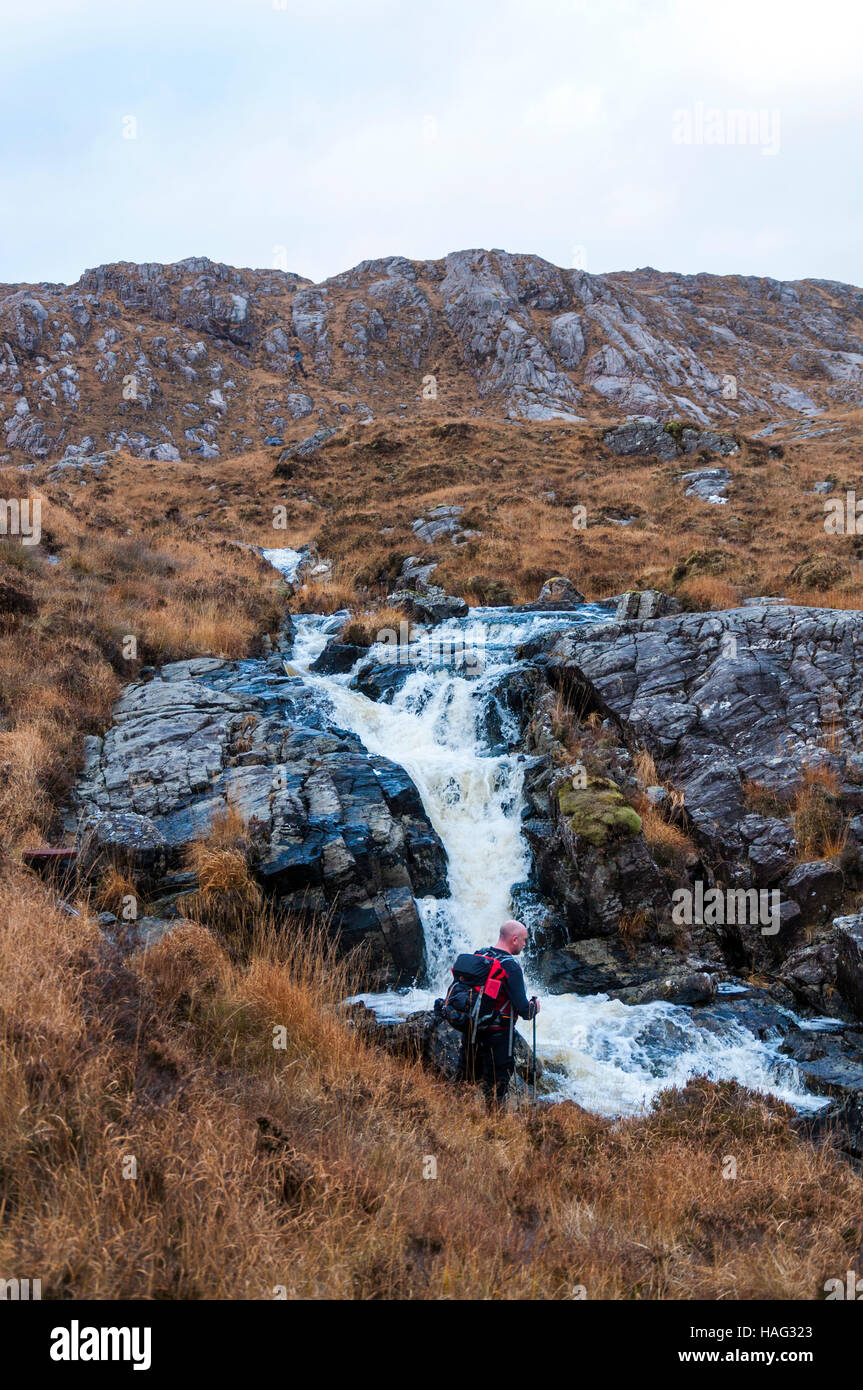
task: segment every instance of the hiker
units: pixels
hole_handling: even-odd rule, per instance
[[[300,375],[305,379],[306,374],[305,373],[303,363],[303,355],[299,345],[294,352],[294,360],[295,366]]]
[[[469,955],[459,956],[453,968],[454,983],[438,1011],[464,1033],[455,1079],[481,1083],[489,1105],[503,1105],[515,1066],[514,1033],[516,1016],[532,1021],[541,1010],[536,996],[527,998],[522,970],[515,957],[523,951],[527,941],[527,928],[519,921],[509,920],[502,925],[497,944]],[[469,989],[466,1003],[470,1017],[466,1020],[458,1011],[460,995],[466,983]]]

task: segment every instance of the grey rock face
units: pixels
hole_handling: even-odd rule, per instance
[[[831,992],[835,989],[837,970],[837,946],[835,941],[825,941],[802,947],[791,952],[783,962],[780,978],[801,1003],[823,1014],[832,1012]]]
[[[538,257],[495,250],[463,250],[436,262],[412,262],[397,256],[367,261],[317,286],[284,271],[239,269],[195,256],[172,265],[117,263],[87,271],[76,285],[5,286],[0,293],[0,405],[8,448],[31,459],[56,456],[91,407],[115,402],[127,377],[134,378],[156,441],[186,407],[216,415],[215,436],[208,439],[204,457],[239,451],[273,435],[257,385],[260,371],[279,381],[278,408],[295,420],[317,412],[328,421],[342,414],[364,422],[391,410],[391,386],[407,372],[416,388],[397,386],[422,412],[424,378],[441,372],[441,348],[454,348],[438,387],[442,399],[452,387],[475,394],[474,412],[514,420],[583,420],[588,408],[651,418],[625,422],[608,447],[672,460],[682,455],[734,453],[737,444],[716,425],[747,415],[797,413],[799,426],[833,403],[863,404],[863,354],[859,351],[860,289],[816,280],[787,285],[757,278],[662,275],[652,270],[601,276],[556,267]],[[795,380],[777,378],[772,364],[777,341],[793,349],[787,365]],[[716,350],[735,372],[735,394],[727,400]],[[29,419],[16,414],[10,392],[28,400]],[[204,446],[175,440],[185,457]],[[298,342],[303,347],[303,376],[293,361]],[[686,422],[668,432],[658,421]],[[800,438],[824,433],[807,427]],[[207,405],[212,387],[222,394]]]
[[[445,852],[406,773],[389,760],[367,754],[357,739],[333,727],[324,702],[317,703],[303,681],[283,675],[280,658],[274,657],[255,677],[233,663],[204,658],[164,667],[157,679],[129,686],[115,708],[115,721],[102,740],[93,740],[77,797],[86,821],[95,823],[82,844],[82,865],[86,870],[108,851],[119,853],[158,880],[165,858],[176,860],[186,845],[206,832],[215,815],[230,802],[255,830],[254,872],[285,909],[311,908],[330,913],[344,944],[368,943],[373,967],[382,979],[411,980],[421,967],[423,942],[414,896],[447,895]]]
[[[650,749],[670,783],[684,791],[687,812],[697,833],[718,852],[739,856],[743,848],[745,779],[790,795],[806,763],[822,764],[836,770],[844,800],[852,807],[863,803],[860,786],[848,777],[846,763],[863,741],[863,613],[764,605],[708,614],[687,614],[634,623],[612,623],[559,636],[550,646],[549,671],[584,693],[588,708],[597,707]]]
[[[833,930],[836,953],[836,985],[858,1019],[863,1019],[863,913],[834,919]]]
[[[418,518],[412,524],[412,529],[419,540],[428,543],[432,543],[442,537],[452,535],[460,531],[459,518],[464,511],[464,507],[451,505],[441,505],[431,510],[427,518]]]
[[[804,923],[812,923],[829,919],[841,902],[844,883],[843,873],[838,864],[829,860],[799,864],[792,872],[785,882],[785,893],[799,905]]]
[[[739,452],[739,446],[734,438],[709,430],[699,430],[689,427],[673,428],[648,416],[632,418],[605,432],[602,443],[614,454],[620,456],[655,456],[668,462],[684,455],[708,452],[729,456]]]
[[[684,474],[682,480],[688,484],[684,495],[711,503],[722,503],[725,499],[725,495],[731,476],[730,472],[726,469],[716,469],[698,470]]]

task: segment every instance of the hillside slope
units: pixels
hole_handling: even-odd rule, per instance
[[[285,270],[240,270],[196,256],[172,265],[119,263],[88,270],[75,285],[0,285],[0,409],[8,461],[19,464],[119,446],[138,456],[165,460],[241,454],[307,420],[309,433],[323,425],[426,413],[516,420],[613,419],[640,413],[710,422],[816,416],[823,410],[863,405],[863,292],[852,286],[817,280],[783,283],[768,278],[667,274],[648,269],[602,276],[558,268],[535,256],[466,249],[436,261],[416,262],[396,256],[365,262],[318,285]]]

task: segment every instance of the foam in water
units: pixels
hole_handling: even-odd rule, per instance
[[[501,922],[511,915],[511,888],[529,875],[529,856],[521,831],[523,763],[518,754],[490,750],[484,718],[503,674],[516,668],[515,647],[537,634],[576,623],[591,624],[608,618],[603,609],[585,604],[576,614],[515,613],[511,610],[474,610],[467,620],[454,620],[438,629],[484,647],[483,674],[469,676],[457,669],[423,668],[418,644],[407,655],[416,664],[391,703],[375,702],[348,688],[351,676],[317,676],[307,670],[341,620],[308,616],[298,619],[292,665],[325,690],[339,724],[358,735],[367,749],[399,763],[411,777],[447,853],[450,899],[418,901],[425,934],[427,969],[422,988],[361,997],[383,1017],[401,1017],[430,1004],[445,987],[453,957],[458,951],[493,944]],[[764,1042],[739,1023],[714,1017],[703,1024],[692,1010],[662,1002],[630,1007],[605,996],[545,995],[537,1025],[537,1049],[559,1076],[559,1094],[607,1115],[639,1112],[667,1087],[683,1084],[696,1073],[736,1081],[808,1109],[827,1103],[804,1092],[794,1064],[778,1052],[779,1039]],[[392,650],[380,646],[369,655],[392,661]]]

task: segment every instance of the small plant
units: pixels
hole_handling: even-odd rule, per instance
[[[798,858],[803,862],[832,857],[841,854],[846,845],[848,832],[847,820],[838,801],[839,784],[837,774],[830,768],[809,766],[805,769],[793,803],[792,825],[797,843]]]

